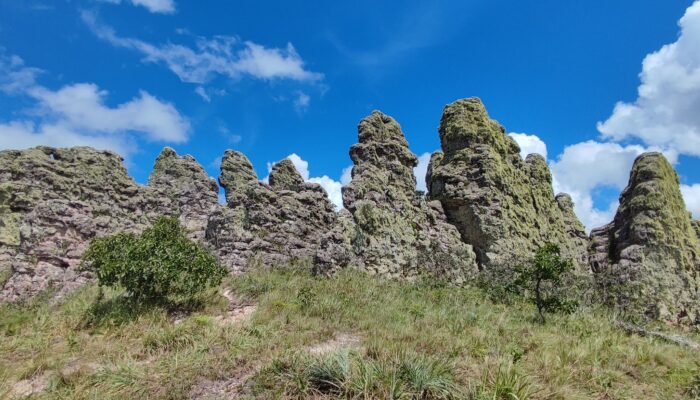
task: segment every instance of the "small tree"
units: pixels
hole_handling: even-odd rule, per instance
[[[549,243],[538,249],[532,261],[528,264],[514,267],[517,275],[514,285],[519,288],[524,288],[529,299],[536,305],[541,323],[545,323],[545,312],[572,312],[577,306],[577,302],[565,298],[565,294],[561,285],[563,275],[573,270],[572,260],[565,260],[561,258],[559,246]]]
[[[122,233],[93,240],[83,257],[83,261],[96,270],[99,286],[122,286],[136,301],[157,301],[190,299],[210,287],[218,285],[226,274],[226,270],[218,262],[214,256],[199,244],[188,239],[184,230],[176,217],[160,217],[151,228],[146,228],[141,235]]]

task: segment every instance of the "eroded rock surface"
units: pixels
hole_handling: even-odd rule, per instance
[[[193,238],[203,237],[208,217],[217,206],[218,187],[191,156],[179,157],[172,149],[166,148],[158,158],[148,186],[137,185],[128,174],[119,155],[86,147],[64,149],[39,147],[22,151],[0,151],[0,267],[8,277],[0,294],[0,300],[13,301],[28,297],[51,287],[57,290],[59,296],[83,284],[93,278],[93,273],[80,268],[80,258],[92,238],[123,231],[139,231],[163,214],[179,216]]]
[[[323,188],[317,184],[305,182],[290,160],[283,160],[273,166],[268,185],[259,181],[250,161],[242,153],[230,150],[226,152],[222,160],[221,185],[225,188],[228,207],[217,211],[210,217],[206,238],[228,268],[235,272],[240,272],[257,265],[287,265],[291,263],[311,263],[323,236],[336,223],[337,217],[332,204]]]
[[[432,157],[427,181],[430,199],[440,200],[450,222],[458,228],[464,241],[472,245],[481,268],[507,265],[529,259],[537,248],[547,242],[558,244],[565,256],[575,260],[581,271],[587,270],[586,259],[587,240],[581,224],[575,217],[566,201],[557,201],[554,196],[550,171],[543,157],[533,154],[522,160],[518,144],[505,133],[505,129],[496,121],[491,119],[479,98],[467,98],[447,105],[444,110],[439,129],[442,151]]]
[[[201,165],[190,155],[180,156],[171,148],[167,147],[162,150],[155,163],[153,171],[149,178],[146,197],[149,203],[146,207],[151,220],[161,215],[177,215],[191,238],[197,240],[203,240],[209,217],[219,206],[218,201],[219,188],[215,180],[211,179]]]
[[[620,204],[614,219],[609,225],[591,231],[590,259],[601,293],[609,300],[614,301],[630,313],[677,322],[687,322],[700,323],[700,247],[695,225],[686,209],[680,190],[678,175],[662,154],[653,152],[640,155],[634,162],[628,185],[620,196]]]
[[[318,272],[330,273],[336,269],[350,265],[358,267],[370,273],[393,277],[411,278],[423,273],[437,274],[456,283],[461,283],[476,272],[472,247],[462,242],[456,229],[447,222],[439,202],[427,202],[416,190],[416,180],[412,170],[417,164],[417,158],[411,151],[398,123],[393,118],[376,111],[360,122],[358,129],[359,142],[351,147],[350,156],[354,163],[351,182],[343,190],[343,202],[348,213],[324,240],[315,262]]]
[[[0,181],[3,209],[0,228],[0,247],[7,266],[11,269],[9,278],[0,295],[0,299],[12,301],[27,297],[52,286],[64,292],[82,284],[91,277],[91,273],[79,270],[80,257],[93,237],[119,231],[137,230],[148,221],[143,206],[142,190],[129,176],[123,166],[121,157],[116,154],[83,147],[64,149],[39,147],[28,150],[0,152]]]

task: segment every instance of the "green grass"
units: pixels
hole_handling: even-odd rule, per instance
[[[227,312],[227,300],[212,292],[200,307],[190,311],[128,307],[118,292],[112,291],[97,305],[98,288],[89,285],[52,307],[44,296],[22,306],[0,305],[0,398],[7,397],[17,381],[44,376],[49,380],[48,388],[34,397],[44,399],[184,399],[202,382],[236,382],[241,398],[446,399],[700,399],[700,353],[649,338],[627,335],[602,310],[582,310],[570,315],[551,315],[544,326],[536,321],[534,308],[526,303],[496,304],[478,289],[392,282],[348,270],[331,279],[312,277],[306,270],[262,270],[224,280],[224,285],[244,301],[257,305],[256,311],[244,321],[227,324],[217,323],[217,317]],[[352,345],[315,355],[308,349],[343,335],[358,339]],[[698,341],[700,336],[692,332],[677,332]]]

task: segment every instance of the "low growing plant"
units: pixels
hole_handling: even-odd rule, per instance
[[[545,323],[545,312],[571,312],[577,308],[577,301],[568,299],[561,286],[563,277],[573,270],[573,263],[569,260],[561,258],[559,246],[549,243],[538,249],[530,263],[516,266],[515,271],[517,275],[514,286],[523,290],[529,300],[533,302],[537,308],[540,321]]]
[[[161,217],[141,234],[121,233],[93,240],[83,258],[84,263],[95,269],[100,286],[123,287],[132,299],[139,302],[173,301],[190,300],[211,287],[218,286],[227,272],[213,255],[199,244],[187,238],[185,230],[176,217]]]

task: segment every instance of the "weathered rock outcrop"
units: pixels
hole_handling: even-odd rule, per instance
[[[417,158],[411,151],[398,123],[390,117],[376,111],[360,122],[358,127],[359,143],[351,147],[350,156],[354,163],[351,183],[343,188],[343,203],[349,212],[324,240],[316,259],[317,271],[328,274],[337,268],[353,265],[371,273],[392,277],[412,278],[422,273],[429,273],[443,276],[456,283],[462,282],[477,271],[471,246],[462,243],[455,228],[447,223],[439,202],[427,202],[421,195],[416,193],[416,180],[412,170],[417,164]]]
[[[218,201],[219,188],[215,180],[209,177],[203,167],[190,155],[180,156],[171,148],[165,147],[156,160],[155,165],[148,182],[146,197],[148,201],[146,207],[151,221],[161,215],[174,215],[179,216],[181,222],[188,231],[192,239],[203,240],[209,217],[219,206]]]
[[[191,156],[179,157],[172,149],[166,148],[158,158],[148,186],[137,185],[124,168],[122,158],[116,154],[84,147],[65,149],[39,147],[28,150],[0,152],[0,267],[9,278],[0,294],[0,300],[19,300],[50,287],[59,290],[59,295],[81,285],[92,278],[92,273],[80,269],[80,258],[92,238],[123,231],[139,231],[160,215],[166,214],[179,216],[194,238],[202,238],[208,217],[217,205],[217,186]]]
[[[439,126],[442,154],[436,154],[432,158],[427,181],[430,198],[439,200],[444,208],[449,221],[457,226],[464,241],[474,247],[480,267],[485,268],[494,265],[502,266],[529,258],[537,247],[547,242],[559,244],[564,255],[577,261],[581,271],[586,270],[586,249],[587,243],[582,226],[568,209],[567,201],[559,202],[555,200],[550,171],[543,157],[532,154],[522,161],[518,144],[505,133],[505,129],[488,115],[479,98],[470,98],[457,101],[446,106]]]
[[[620,196],[620,204],[613,222],[591,232],[590,261],[601,291],[606,300],[613,301],[633,315],[645,314],[651,317],[677,322],[700,323],[700,246],[696,230],[684,203],[679,186],[679,179],[675,171],[662,154],[653,152],[640,155],[634,162],[628,185]]]
[[[121,157],[116,154],[83,147],[64,149],[39,147],[23,151],[0,151],[0,189],[4,211],[0,228],[0,245],[4,268],[9,268],[9,279],[0,293],[0,300],[15,300],[26,297],[52,286],[64,291],[77,287],[90,278],[90,273],[79,270],[80,257],[91,238],[111,232],[137,229],[147,222],[141,189],[129,176],[123,166]]]
[[[269,178],[270,185],[260,182],[249,160],[242,153],[230,150],[223,155],[220,182],[225,189],[228,207],[217,211],[210,217],[206,238],[219,255],[222,261],[231,271],[240,272],[256,265],[284,265],[297,262],[310,263],[318,248],[321,238],[336,223],[337,215],[323,188],[317,184],[305,182],[289,159],[283,160],[274,165]]]

